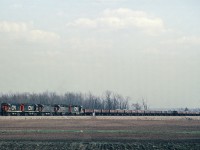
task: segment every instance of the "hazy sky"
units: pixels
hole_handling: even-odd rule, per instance
[[[80,92],[89,92],[99,95],[108,90],[127,96],[131,97],[132,101],[140,101],[142,97],[146,99],[151,107],[200,107],[200,0],[0,0],[0,93],[15,92],[33,92],[54,91],[58,93],[63,93],[67,91]]]

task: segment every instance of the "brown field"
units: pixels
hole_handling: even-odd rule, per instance
[[[63,149],[101,149],[144,149],[157,149],[184,149],[182,148],[196,149],[200,148],[200,121],[198,120],[185,119],[179,120],[139,120],[127,118],[128,119],[123,119],[111,118],[113,119],[104,118],[98,119],[97,117],[84,118],[78,119],[55,119],[21,119],[0,119],[0,149],[12,149],[15,147],[18,149],[39,149],[42,147],[48,149],[56,149],[54,148]]]

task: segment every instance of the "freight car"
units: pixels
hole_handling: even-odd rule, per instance
[[[119,110],[121,109],[114,110],[94,109],[83,109],[83,115],[88,115],[105,116],[200,116],[200,112],[188,112],[172,111],[160,111],[144,110]]]

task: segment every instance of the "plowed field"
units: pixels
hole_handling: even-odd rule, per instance
[[[200,149],[200,120],[152,120],[116,119],[91,118],[73,119],[43,119],[0,119],[0,149],[14,149],[12,148],[21,149],[70,149],[181,149],[185,148],[194,149]]]

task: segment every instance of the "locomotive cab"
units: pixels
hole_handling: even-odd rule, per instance
[[[60,105],[55,104],[54,107],[54,115],[62,115],[62,113],[60,111]]]
[[[39,113],[43,111],[44,106],[42,104],[38,104],[36,110],[40,111],[39,112]]]
[[[1,106],[1,115],[6,115],[10,108],[10,104],[6,103],[2,103]]]

